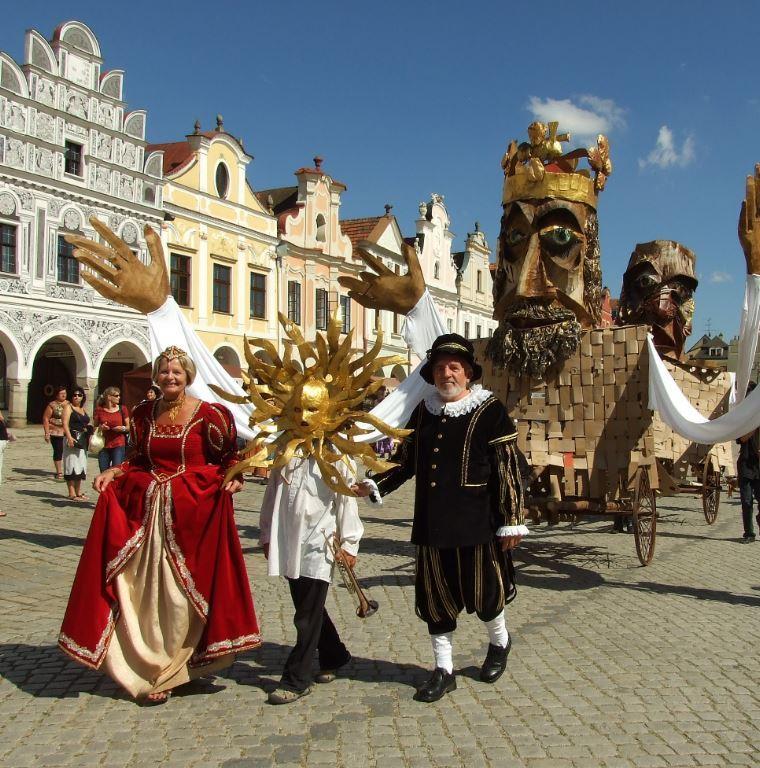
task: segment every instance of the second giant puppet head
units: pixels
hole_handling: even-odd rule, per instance
[[[690,250],[675,241],[665,240],[656,240],[651,242],[636,245],[623,278],[620,300],[619,323],[624,324],[645,323],[651,326],[654,344],[660,353],[683,357],[685,339],[691,334],[694,309],[693,295],[698,283],[694,273],[695,255]]]
[[[601,276],[597,218],[597,197],[612,169],[607,138],[598,135],[596,148],[576,150],[563,154],[560,142],[569,140],[569,134],[557,134],[557,123],[533,123],[529,129],[530,142],[511,144],[502,162],[505,176],[497,268],[494,280],[494,316],[500,324],[488,346],[488,357],[514,372],[542,378],[549,367],[568,358],[577,348],[582,330],[597,326],[601,319]],[[580,158],[587,158],[591,169],[577,170]]]

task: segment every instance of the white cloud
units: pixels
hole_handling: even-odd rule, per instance
[[[714,283],[724,283],[733,281],[733,276],[729,273],[721,271],[715,271],[710,274],[709,282]]]
[[[625,127],[624,110],[612,100],[587,94],[577,97],[575,102],[570,99],[561,99],[530,97],[527,109],[533,114],[534,118],[543,122],[558,121],[560,131],[569,132],[578,140],[590,138],[594,139],[598,133],[608,134],[615,129]]]
[[[685,167],[694,161],[696,156],[694,138],[690,135],[686,137],[679,151],[674,138],[673,131],[666,125],[662,125],[659,130],[655,146],[649,153],[646,158],[639,159],[638,163],[640,168],[644,168],[648,166],[656,166],[663,169],[675,166]]]

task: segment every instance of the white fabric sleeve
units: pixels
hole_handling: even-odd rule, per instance
[[[522,536],[526,536],[529,534],[529,530],[527,526],[523,524],[519,525],[513,526],[501,526],[496,533],[496,537]]]
[[[365,478],[362,482],[367,485],[369,485],[371,490],[369,496],[365,497],[369,502],[382,506],[383,502],[380,494],[379,489],[375,481],[369,478]]]
[[[665,366],[655,348],[650,334],[648,338],[649,366],[649,409],[658,411],[662,420],[678,434],[694,442],[709,445],[733,440],[760,427],[760,387],[757,388],[727,413],[717,418],[710,420],[697,411],[680,389]]]
[[[407,315],[404,330],[405,341],[422,361],[398,387],[369,412],[393,427],[404,427],[411,416],[414,409],[421,400],[435,388],[423,380],[418,371],[424,363],[427,351],[437,337],[447,332],[430,293],[427,288],[416,305]],[[372,429],[371,433],[354,438],[358,442],[375,442],[384,436],[379,430]]]
[[[259,537],[259,542],[261,545],[269,543],[271,539],[271,530],[274,511],[274,507],[276,500],[276,489],[280,475],[279,470],[273,470],[270,475],[265,491],[261,508],[259,526],[260,530]]]
[[[338,494],[336,502],[337,506],[337,520],[342,549],[354,556],[358,555],[360,541],[365,530],[359,516],[357,498]]]
[[[206,402],[223,402],[230,410],[234,416],[238,434],[247,441],[255,435],[249,426],[249,418],[253,407],[223,401],[207,387],[209,383],[215,384],[225,391],[239,395],[246,395],[242,389],[209,351],[185,318],[173,297],[169,296],[164,304],[159,309],[147,314],[153,359],[169,346],[175,345],[187,351],[197,368],[197,377],[187,389],[189,394]]]
[[[760,326],[760,275],[747,274],[740,326],[736,380],[736,404],[738,405],[744,398],[754,362]]]

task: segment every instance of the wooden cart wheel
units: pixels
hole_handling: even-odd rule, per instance
[[[649,565],[654,555],[656,534],[656,507],[655,496],[650,486],[648,471],[645,467],[639,469],[633,499],[633,518],[635,542],[638,558],[643,566]]]
[[[717,518],[719,508],[721,491],[721,477],[720,468],[716,469],[711,458],[711,453],[708,453],[704,461],[702,477],[702,499],[704,516],[708,525],[712,525]]]

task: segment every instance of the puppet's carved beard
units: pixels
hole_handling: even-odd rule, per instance
[[[487,357],[497,365],[506,368],[519,375],[528,375],[541,379],[553,364],[564,362],[578,349],[582,329],[575,316],[567,311],[556,308],[545,308],[541,311],[529,310],[526,306],[525,311],[512,314],[515,320],[530,314],[537,320],[536,314],[543,315],[540,319],[545,321],[551,318],[556,321],[532,327],[514,327],[508,320],[504,320],[489,341],[486,352]]]

